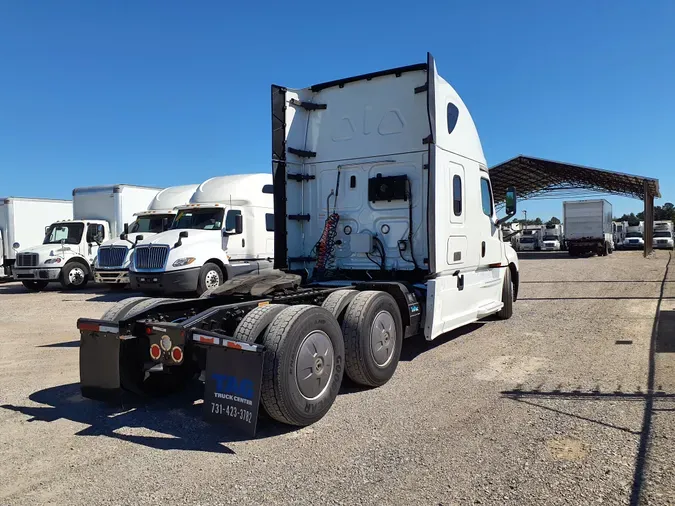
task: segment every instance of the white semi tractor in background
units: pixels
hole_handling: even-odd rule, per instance
[[[613,221],[613,236],[614,242],[616,249],[623,248],[623,244],[626,236],[628,225],[628,221]]]
[[[629,224],[626,228],[626,233],[625,238],[623,244],[623,249],[644,249],[644,222],[640,220],[639,224]]]
[[[51,199],[14,197],[0,198],[0,279],[11,278],[18,254],[21,249],[41,242],[45,234],[45,229],[54,220],[64,220],[72,218],[73,212],[72,201]]]
[[[654,221],[654,227],[653,248],[675,250],[675,244],[673,234],[673,221]]]
[[[272,86],[272,145],[275,270],[233,278],[203,298],[176,301],[148,298],[130,298],[109,309],[100,320],[80,318],[80,383],[83,396],[103,400],[124,391],[146,394],[174,389],[198,374],[205,382],[204,415],[254,433],[260,403],[270,417],[283,423],[304,427],[322,418],[333,405],[345,374],[357,384],[375,387],[387,383],[397,368],[404,339],[421,333],[429,340],[490,315],[510,319],[519,284],[517,254],[501,238],[500,225],[516,212],[515,190],[506,191],[506,218],[497,219],[489,174],[478,134],[467,108],[453,88],[438,74],[431,54],[425,63],[294,89]],[[199,207],[181,208],[172,229],[135,248],[133,263],[162,268],[166,265],[187,266],[204,261],[199,246],[209,232],[223,228],[228,243],[241,241],[247,210],[235,202],[242,197],[233,191],[232,201],[197,214]],[[227,218],[226,208],[243,212]],[[132,278],[153,276],[132,271]]]
[[[32,245],[18,253],[14,271],[14,279],[22,282],[27,289],[37,291],[43,289],[51,282],[60,282],[64,289],[84,287],[93,277],[93,264],[96,257],[99,245],[109,238],[118,236],[123,230],[124,223],[130,222],[137,211],[146,209],[160,189],[128,185],[112,185],[80,188],[74,189],[72,206],[73,218],[53,222],[46,231],[42,244]]]
[[[189,292],[203,293],[238,275],[257,272],[271,267],[274,250],[273,228],[274,224],[272,193],[264,193],[265,186],[271,188],[272,178],[270,174],[245,174],[211,178],[200,185],[191,197],[189,204],[177,207],[177,213],[169,230],[138,242],[133,253],[130,268],[130,280],[133,289],[145,292],[167,294]]]
[[[541,251],[559,251],[565,248],[563,224],[548,224],[541,227],[543,236],[541,242]]]
[[[563,203],[563,210],[565,229],[565,238],[569,255],[576,256],[585,253],[596,253],[600,256],[605,256],[612,253],[614,249],[612,219],[612,205],[604,199],[591,200],[567,201]]]
[[[147,209],[134,213],[135,219],[131,224],[124,223],[123,233],[118,237],[114,236],[100,245],[94,266],[96,282],[102,283],[114,288],[121,288],[129,284],[129,266],[132,252],[135,247],[137,241],[142,241],[167,230],[171,225],[176,214],[176,207],[187,204],[199,185],[194,184],[170,187],[160,191],[155,195]]]

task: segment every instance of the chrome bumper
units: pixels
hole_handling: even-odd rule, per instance
[[[18,281],[33,280],[56,281],[60,279],[61,267],[41,268],[37,267],[33,268],[17,268],[16,265],[13,269],[13,278]]]

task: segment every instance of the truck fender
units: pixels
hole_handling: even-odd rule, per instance
[[[509,263],[509,268],[513,285],[513,301],[517,301],[519,285],[519,271],[514,263]]]
[[[91,275],[93,271],[92,266],[88,263],[86,259],[80,256],[74,256],[67,260],[64,264],[62,268],[63,269],[64,268],[68,265],[74,263],[78,263],[82,265],[88,275]]]

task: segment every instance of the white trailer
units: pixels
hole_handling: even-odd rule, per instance
[[[437,74],[433,58],[429,55],[426,63],[343,79],[300,89],[272,86],[272,144],[275,268],[273,272],[234,278],[199,300],[170,301],[158,299],[124,301],[107,312],[101,320],[79,318],[81,391],[88,398],[105,398],[124,390],[146,393],[158,384],[171,389],[200,370],[205,381],[204,414],[253,433],[260,403],[275,421],[298,426],[313,424],[328,412],[337,396],[344,374],[358,384],[374,387],[387,383],[396,371],[404,339],[422,333],[429,341],[448,331],[494,314],[503,319],[511,318],[518,285],[518,259],[512,248],[501,240],[500,224],[495,213],[489,173],[477,131],[466,106],[452,87]],[[516,212],[515,191],[509,188],[505,197],[507,218]]]
[[[562,224],[547,224],[542,227],[542,233],[543,235],[541,243],[541,251],[559,251],[564,248],[564,231]]]
[[[613,253],[614,247],[612,228],[612,206],[607,200],[592,200],[568,201],[563,203],[563,209],[565,229],[565,237],[569,254],[574,257],[584,253],[596,253],[602,256]]]
[[[222,284],[226,279],[272,267],[272,259],[274,252],[273,220],[273,195],[264,192],[264,188],[272,185],[272,177],[268,174],[245,174],[211,178],[200,185],[192,196],[189,203],[176,208],[177,214],[169,230],[138,242],[133,252],[129,275],[132,288],[143,292],[164,294],[190,292],[201,294]]]
[[[45,234],[45,228],[49,226],[54,219],[72,219],[73,211],[72,201],[51,199],[14,197],[8,197],[0,199],[0,278],[11,277],[17,254],[23,248],[41,242]]]
[[[675,244],[673,236],[673,221],[654,221],[654,228],[653,247],[659,249],[666,249],[675,250]]]
[[[60,282],[64,289],[84,287],[93,277],[93,265],[100,243],[112,237],[119,236],[125,224],[132,220],[135,212],[145,209],[160,189],[128,185],[111,185],[73,189],[73,219],[52,222],[41,245],[30,246],[18,254],[14,270],[14,279],[21,281],[28,290],[38,291],[43,289],[51,282]]]
[[[102,283],[114,288],[124,287],[129,284],[129,268],[132,252],[137,242],[142,241],[167,230],[171,225],[176,214],[176,207],[187,204],[199,186],[195,184],[170,187],[158,192],[146,210],[135,213],[135,220],[130,225],[124,224],[124,232],[118,237],[114,237],[100,245],[94,266],[96,282]]]

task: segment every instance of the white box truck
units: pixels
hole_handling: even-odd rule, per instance
[[[542,229],[540,225],[525,225],[523,228],[518,240],[519,251],[535,251],[541,249]]]
[[[616,249],[623,248],[623,244],[626,236],[628,225],[628,221],[613,221],[613,236],[614,242]]]
[[[50,282],[60,282],[64,289],[74,289],[84,287],[93,277],[93,264],[100,244],[108,238],[118,236],[123,230],[124,223],[132,221],[134,213],[146,208],[160,189],[129,185],[94,186],[73,189],[73,218],[54,222],[49,227],[42,243],[24,249],[18,254],[14,270],[14,279],[22,282],[27,289],[37,291],[44,289]]]
[[[574,257],[584,253],[596,253],[600,256],[605,256],[613,252],[614,248],[612,229],[612,205],[604,199],[591,200],[567,201],[563,203],[563,209],[565,229],[565,238],[569,254]]]
[[[541,251],[559,251],[564,248],[564,239],[563,224],[547,224],[542,227],[542,233],[543,235],[541,243]]]
[[[644,222],[642,221],[637,224],[630,224],[626,227],[626,231],[625,238],[623,244],[623,249],[644,249],[644,227],[643,229]]]
[[[335,402],[344,374],[358,384],[374,387],[387,383],[397,368],[404,339],[422,333],[429,341],[448,331],[494,314],[503,319],[511,317],[518,286],[518,258],[511,247],[501,240],[500,224],[494,209],[490,177],[478,134],[468,109],[453,88],[438,75],[432,56],[427,62],[297,89],[272,86],[272,144],[275,268],[270,272],[232,278],[202,299],[178,300],[136,298],[120,302],[99,319],[80,318],[80,386],[84,397],[104,399],[121,391],[148,393],[156,388],[173,389],[200,372],[205,384],[204,415],[254,434],[259,404],[277,422],[306,427],[322,418]],[[171,259],[190,258],[180,250],[202,234],[170,237],[183,242]],[[510,188],[505,197],[507,219],[516,212],[515,192]]]
[[[673,221],[654,221],[654,227],[653,248],[675,250],[675,243],[673,237]]]
[[[118,237],[114,237],[100,245],[94,266],[96,282],[105,284],[113,288],[123,288],[129,284],[129,267],[131,254],[137,242],[148,239],[156,234],[168,230],[176,214],[176,207],[188,203],[199,185],[194,184],[170,187],[158,192],[146,210],[135,213],[135,220],[129,225],[124,223],[124,232]]]
[[[272,186],[272,177],[268,174],[246,174],[211,178],[200,185],[191,197],[189,204],[177,207],[177,214],[169,230],[138,242],[134,250],[130,267],[130,280],[133,289],[151,293],[171,294],[185,292],[194,292],[201,294],[222,284],[225,280],[243,274],[271,268],[274,251],[273,220],[273,202],[272,195],[263,191],[266,186]]]
[[[11,278],[13,267],[16,261],[16,255],[21,249],[41,242],[45,234],[45,228],[51,224],[54,219],[63,220],[72,218],[73,210],[72,201],[51,199],[12,197],[0,198],[0,278]]]

